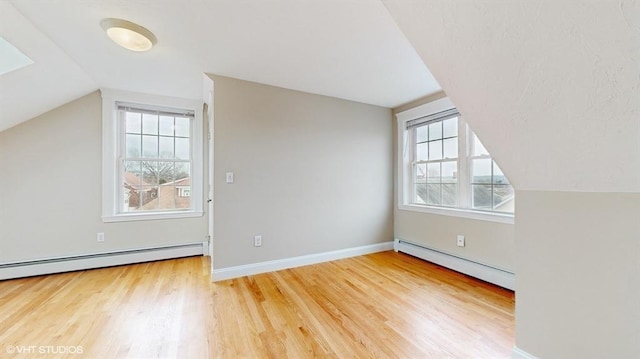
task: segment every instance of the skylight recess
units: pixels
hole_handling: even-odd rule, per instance
[[[34,63],[35,62],[25,55],[18,49],[9,42],[0,36],[0,75],[3,75]]]

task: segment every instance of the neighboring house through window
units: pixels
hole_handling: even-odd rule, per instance
[[[105,186],[103,190],[103,217],[105,221],[119,221],[198,216],[202,215],[202,124],[201,107],[198,101],[193,101],[108,90],[103,90],[103,120],[104,138],[103,171],[105,175]]]
[[[514,205],[514,191],[508,180],[477,137],[451,102],[445,98],[398,114],[399,152],[399,182],[398,191],[399,207],[403,209],[511,223],[513,219]]]

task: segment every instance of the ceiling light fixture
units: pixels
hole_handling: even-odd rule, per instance
[[[139,25],[126,20],[111,18],[106,18],[101,21],[100,24],[110,38],[119,45],[129,50],[138,52],[150,50],[157,42],[155,35],[147,29]]]

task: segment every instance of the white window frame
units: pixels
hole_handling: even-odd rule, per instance
[[[199,217],[203,215],[203,121],[203,109],[201,101],[121,91],[110,89],[101,89],[102,97],[102,122],[103,140],[102,147],[103,151],[102,166],[103,183],[102,190],[102,218],[104,222],[114,222]],[[160,109],[164,108],[181,109],[195,112],[191,132],[192,153],[191,184],[191,200],[192,206],[190,210],[162,211],[151,211],[123,213],[117,209],[121,201],[118,197],[121,193],[119,189],[122,185],[119,170],[119,148],[123,145],[119,142],[122,123],[118,120],[117,109],[118,103],[126,103],[152,107]]]
[[[398,145],[397,154],[397,200],[398,209],[412,211],[471,219],[501,223],[514,224],[514,214],[475,210],[468,208],[435,206],[412,203],[413,189],[412,180],[413,138],[412,131],[406,129],[407,122],[413,120],[433,114],[456,108],[449,98],[443,98],[396,114],[397,122]],[[459,171],[458,178],[469,178],[468,149],[470,148],[468,127],[461,115],[458,121],[458,136],[459,146],[458,165]],[[470,195],[470,186],[458,185],[458,197],[460,201],[467,202]],[[460,146],[461,142],[467,146]]]

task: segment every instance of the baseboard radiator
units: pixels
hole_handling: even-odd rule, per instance
[[[473,261],[440,251],[418,244],[399,239],[395,239],[394,244],[394,250],[397,252],[402,252],[471,276],[485,281],[511,290],[515,290],[515,274],[506,270]]]
[[[111,252],[33,260],[0,264],[0,280],[74,271],[144,262],[183,257],[203,255],[206,248],[207,242],[199,242],[195,243],[169,246],[137,249]]]

